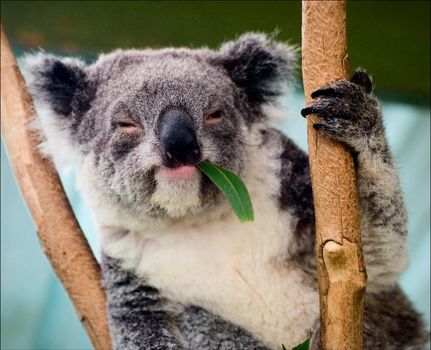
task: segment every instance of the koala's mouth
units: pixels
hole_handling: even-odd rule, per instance
[[[159,169],[159,176],[163,177],[163,179],[172,182],[178,181],[193,180],[198,176],[200,172],[196,166],[188,165],[184,165],[178,167],[172,168],[164,167],[164,166]]]
[[[195,211],[201,207],[201,173],[194,165],[183,165],[176,167],[169,167],[161,166],[156,170],[155,177],[157,184],[150,200],[154,204],[164,209],[168,216],[176,218],[184,217],[189,213]]]

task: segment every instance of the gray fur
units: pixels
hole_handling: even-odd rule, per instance
[[[289,259],[291,263],[296,264],[302,269],[311,277],[315,279],[317,277],[316,270],[316,266],[314,254],[315,236],[314,228],[315,224],[311,182],[308,159],[305,153],[297,147],[294,143],[279,132],[275,130],[270,130],[277,135],[282,145],[280,157],[281,165],[279,176],[281,180],[281,192],[277,199],[281,210],[285,210],[293,214],[295,220],[293,234],[295,237],[295,244],[291,244],[288,248],[289,252]]]
[[[179,329],[187,345],[187,349],[192,350],[210,349],[225,350],[270,350],[257,340],[250,333],[239,327],[230,323],[215,315],[201,308],[194,306],[190,306],[179,315],[177,319]]]
[[[172,110],[182,111],[191,117],[194,130],[201,148],[202,158],[230,169],[244,177],[248,176],[247,162],[252,156],[253,130],[259,129],[259,141],[254,149],[256,154],[267,154],[277,166],[278,193],[274,193],[272,199],[280,212],[292,218],[285,233],[293,236],[281,260],[280,269],[291,267],[301,272],[302,283],[317,291],[316,270],[314,258],[314,212],[307,156],[278,131],[269,127],[267,118],[262,108],[265,103],[276,103],[292,76],[293,49],[261,34],[249,34],[223,45],[219,51],[180,49],[116,51],[100,57],[94,64],[87,66],[81,61],[61,58],[45,54],[27,58],[28,82],[37,106],[47,107],[55,116],[40,116],[54,158],[61,154],[53,141],[56,137],[64,139],[72,151],[78,154],[78,167],[87,170],[86,186],[102,197],[102,201],[141,223],[152,222],[159,232],[178,221],[193,222],[218,210],[225,215],[226,200],[207,177],[202,177],[199,186],[200,205],[180,214],[172,214],[168,208],[150,200],[159,187],[155,176],[162,166],[160,158],[161,146],[158,124],[163,113]],[[362,239],[369,279],[365,320],[365,349],[420,348],[427,339],[421,320],[399,289],[393,287],[402,267],[406,235],[406,212],[394,164],[385,137],[382,119],[378,103],[371,95],[372,83],[365,71],[358,71],[350,81],[339,81],[314,93],[313,103],[302,111],[303,115],[315,113],[322,117],[316,129],[345,144],[354,153],[361,210]],[[104,283],[107,294],[110,325],[114,348],[123,350],[148,349],[266,349],[259,334],[253,334],[196,305],[182,305],[174,297],[168,298],[134,270],[123,266],[124,261],[107,256],[106,251],[102,263]],[[219,110],[224,114],[223,122],[205,126],[205,116]],[[117,222],[114,228],[118,240],[132,234],[124,226],[129,223]],[[125,116],[136,126],[131,133],[120,125]],[[313,331],[316,340],[319,332],[317,325]],[[63,158],[72,155],[63,150]]]
[[[120,262],[107,256],[102,258],[103,285],[107,292],[109,323],[114,346],[116,349],[133,350],[142,349],[142,345],[145,344],[145,349],[187,349],[192,350],[209,349],[232,350],[268,350],[264,346],[246,331],[201,308],[195,306],[183,307],[163,298],[157,289],[147,285],[145,281],[140,279],[131,272],[121,268]]]
[[[107,292],[107,303],[110,328],[114,349],[135,350],[142,349],[143,344],[145,344],[145,349],[167,349],[178,350],[183,348],[180,342],[174,335],[175,324],[170,318],[170,313],[166,311],[166,306],[169,302],[163,298],[155,288],[146,285],[144,281],[139,280],[133,273],[123,270],[115,259],[103,256],[102,266],[103,278],[103,285]]]

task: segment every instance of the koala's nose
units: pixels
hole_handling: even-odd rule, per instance
[[[159,128],[160,141],[162,150],[162,160],[164,165],[171,168],[177,167],[183,165],[195,165],[201,160],[201,151],[198,143],[192,118],[188,113],[180,110],[169,110],[162,115],[160,119]]]

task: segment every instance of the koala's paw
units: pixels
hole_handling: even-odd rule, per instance
[[[315,129],[338,141],[345,143],[356,151],[360,151],[363,146],[368,144],[368,140],[376,136],[380,136],[383,125],[377,101],[371,96],[372,86],[372,82],[366,71],[357,69],[350,81],[342,80],[336,82],[326,87],[314,91],[311,96],[314,99],[311,104],[302,110],[301,114],[305,117],[311,114],[317,114],[321,119],[313,125]]]

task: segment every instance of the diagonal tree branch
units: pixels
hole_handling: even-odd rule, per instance
[[[8,151],[9,158],[22,194],[34,220],[43,251],[47,256],[53,269],[63,284],[70,297],[81,320],[96,350],[111,350],[111,345],[106,315],[105,300],[105,295],[101,285],[100,268],[77,222],[64,192],[59,178],[50,161],[43,158],[37,150],[41,135],[36,135],[29,127],[36,115],[32,100],[28,92],[5,33],[1,26],[1,126],[3,138]]]

